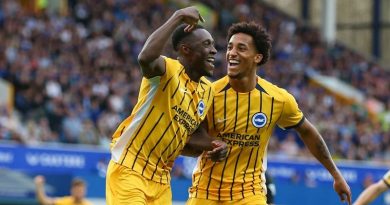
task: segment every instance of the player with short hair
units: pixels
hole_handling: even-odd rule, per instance
[[[172,197],[170,183],[170,173],[174,161],[181,152],[191,134],[194,138],[202,132],[198,127],[205,117],[207,112],[211,105],[214,94],[211,82],[203,76],[212,76],[214,68],[214,62],[216,51],[213,38],[210,33],[197,23],[204,20],[195,7],[188,7],[177,11],[170,17],[168,21],[150,35],[138,57],[143,76],[138,101],[129,117],[122,122],[113,135],[111,146],[112,157],[108,167],[106,183],[106,197],[108,205],[131,204],[172,204]],[[222,160],[226,145],[223,141],[209,139],[201,149],[210,150],[209,154],[215,160]],[[173,48],[178,52],[178,59],[173,59],[161,55],[164,47],[172,33]]]
[[[36,197],[41,205],[89,205],[93,204],[84,198],[86,194],[86,184],[83,179],[76,178],[72,180],[71,187],[71,195],[62,197],[54,198],[49,197],[46,195],[44,186],[45,184],[45,179],[43,176],[39,175],[34,178],[34,180],[36,187]]]
[[[351,193],[349,187],[331,158],[325,142],[314,126],[304,117],[293,96],[283,89],[256,75],[257,67],[266,63],[270,55],[271,43],[270,36],[260,25],[253,22],[242,22],[230,26],[228,33],[228,43],[226,55],[227,65],[227,75],[214,83],[215,89],[215,95],[212,106],[207,115],[207,121],[209,134],[226,142],[229,148],[228,155],[224,161],[217,163],[210,161],[203,152],[194,171],[192,185],[189,191],[189,199],[186,205],[201,205],[205,204],[212,205],[222,204],[249,205],[253,204],[260,205],[266,205],[265,173],[267,166],[267,146],[275,125],[287,129],[293,128],[300,134],[301,138],[312,153],[325,167],[334,178],[334,188],[342,200],[351,201]],[[186,148],[196,151],[191,145],[196,139],[191,139]]]
[[[366,205],[370,203],[376,199],[379,195],[386,191],[390,189],[390,169],[383,177],[382,179],[373,184],[372,184],[369,186],[362,192],[354,203],[354,205]]]

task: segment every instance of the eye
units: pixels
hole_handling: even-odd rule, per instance
[[[215,44],[213,43],[215,42],[213,42],[209,40],[203,42],[203,46],[208,47]]]
[[[227,51],[228,49],[230,51],[232,48],[231,44],[230,46],[229,44],[227,47]]]
[[[240,51],[246,51],[248,49],[244,46],[239,46],[238,49]]]

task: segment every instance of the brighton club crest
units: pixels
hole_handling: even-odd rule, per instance
[[[267,122],[267,118],[265,114],[261,112],[257,112],[259,113],[254,114],[252,118],[252,122],[253,126],[255,126],[257,128],[261,128],[265,126]]]
[[[200,117],[201,116],[204,114],[205,108],[205,104],[203,100],[202,100],[198,103],[197,110],[198,113]]]

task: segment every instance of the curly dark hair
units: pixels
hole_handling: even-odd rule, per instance
[[[184,29],[187,25],[185,24],[181,24],[183,25],[178,26],[174,31],[172,35],[172,44],[175,51],[179,50],[178,49],[178,46],[179,44],[182,40],[183,39],[191,34],[191,32],[185,32]],[[204,29],[204,27],[200,25],[197,24],[193,30],[191,31],[195,31],[197,29]]]
[[[258,65],[262,65],[266,63],[269,59],[272,45],[271,44],[271,40],[270,36],[262,26],[252,21],[253,22],[244,22],[236,23],[231,26],[228,31],[228,34],[227,41],[229,41],[231,37],[235,34],[239,33],[243,33],[252,36],[255,46],[258,52],[262,54],[263,56],[262,60],[258,63]]]

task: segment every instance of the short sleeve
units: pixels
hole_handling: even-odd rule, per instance
[[[284,91],[284,104],[282,114],[277,123],[280,128],[285,129],[290,129],[299,126],[304,120],[304,118],[303,114],[299,108],[297,103],[295,99],[291,94],[286,91]]]
[[[165,61],[166,69],[165,73],[161,76],[162,81],[170,79],[172,76],[180,72],[181,69],[185,69],[184,68],[180,62],[171,58],[170,58],[163,56],[163,58]]]

